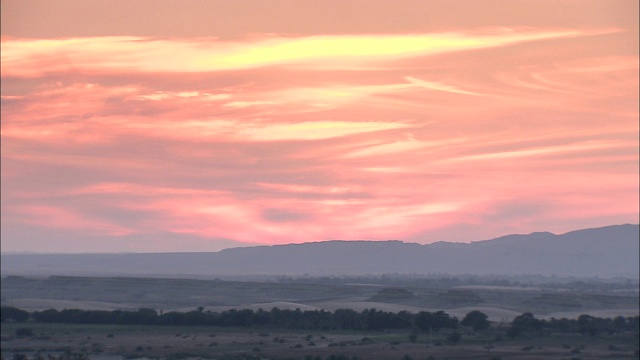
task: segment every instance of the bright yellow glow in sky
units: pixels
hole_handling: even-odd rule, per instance
[[[332,36],[293,38],[275,38],[242,42],[219,42],[214,39],[184,40],[159,40],[130,37],[79,38],[47,40],[27,40],[4,38],[2,48],[3,71],[10,76],[35,76],[42,72],[62,72],[76,69],[102,72],[123,71],[149,72],[158,71],[185,72],[217,71],[252,68],[273,65],[300,65],[324,68],[350,68],[383,61],[474,49],[487,48],[546,39],[561,38],[609,33],[616,30],[579,31],[575,30],[541,31],[507,31],[503,29],[480,35],[458,33],[410,35]],[[65,61],[48,61],[53,58]],[[46,59],[44,64],[38,59]]]

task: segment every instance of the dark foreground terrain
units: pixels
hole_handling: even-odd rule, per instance
[[[197,327],[117,325],[57,324],[31,324],[3,323],[2,328],[2,358],[7,359],[99,359],[108,360],[142,358],[167,359],[199,358],[204,359],[384,359],[560,359],[638,359],[638,335],[634,332],[590,335],[552,333],[523,335],[513,339],[506,335],[508,326],[495,325],[490,329],[477,332],[461,328],[455,330],[461,335],[456,345],[450,340],[452,332],[443,330],[436,334],[421,332],[412,336],[410,331],[347,332],[343,331],[303,331],[259,328]],[[32,335],[16,336],[16,332],[26,327],[32,331]]]

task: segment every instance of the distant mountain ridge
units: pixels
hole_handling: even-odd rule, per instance
[[[150,275],[210,276],[237,275],[297,275],[308,274],[312,276],[382,274],[389,273],[422,274],[524,275],[529,274],[589,277],[593,276],[606,277],[620,276],[638,279],[640,226],[627,224],[580,230],[558,235],[546,232],[539,232],[526,235],[510,235],[488,240],[466,243],[454,243],[440,242],[424,245],[399,241],[329,241],[297,244],[233,248],[211,253],[88,254],[2,254],[0,267],[3,276],[10,275]]]

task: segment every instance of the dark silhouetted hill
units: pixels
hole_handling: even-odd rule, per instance
[[[234,248],[212,253],[90,254],[2,254],[1,265],[2,275],[139,275],[158,276],[162,275],[185,276],[264,275],[354,275],[398,273],[403,274],[429,274],[522,275],[531,274],[588,277],[608,277],[619,276],[638,278],[639,260],[639,225],[617,225],[599,228],[575,231],[560,235],[544,232],[521,235],[511,235],[495,239],[468,243],[455,243],[439,242],[427,245],[397,241],[330,241],[298,244]]]

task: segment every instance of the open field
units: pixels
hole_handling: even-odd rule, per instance
[[[551,335],[513,340],[506,338],[502,328],[491,329],[478,334],[463,332],[460,344],[452,345],[446,341],[447,331],[436,334],[419,333],[415,343],[409,342],[409,332],[318,332],[244,328],[145,326],[46,324],[27,324],[5,323],[2,327],[2,348],[3,358],[8,359],[18,352],[33,357],[38,350],[43,354],[60,354],[64,352],[86,355],[90,359],[107,360],[144,357],[148,358],[271,359],[326,359],[333,355],[344,355],[349,359],[355,356],[360,359],[402,359],[407,355],[413,359],[469,359],[637,359],[638,339],[634,334],[614,335],[601,334],[594,337],[578,335]],[[16,329],[26,326],[33,329],[34,335],[29,337],[15,337]]]
[[[30,278],[11,276],[2,279],[2,304],[30,311],[40,311],[48,309],[119,310],[135,311],[140,308],[151,308],[160,312],[187,311],[222,312],[231,309],[270,310],[274,308],[302,311],[352,309],[358,312],[373,308],[387,312],[407,311],[411,313],[444,311],[459,320],[475,309],[487,315],[492,324],[492,329],[475,332],[463,326],[455,330],[462,335],[459,344],[454,345],[447,339],[453,330],[444,328],[435,334],[407,329],[378,331],[334,330],[295,330],[265,326],[232,327],[206,326],[59,324],[3,322],[1,348],[3,359],[12,358],[16,352],[34,358],[38,353],[59,356],[64,353],[71,354],[77,359],[118,360],[132,358],[178,359],[183,358],[234,359],[419,359],[637,359],[638,335],[632,332],[600,332],[594,336],[549,331],[510,338],[506,333],[512,320],[525,312],[531,312],[539,319],[576,318],[582,314],[611,318],[638,315],[638,292],[628,287],[622,291],[611,290],[611,286],[582,290],[540,286],[497,286],[473,285],[434,287],[403,283],[377,284],[360,283],[328,284],[296,282],[240,281],[142,278],[65,277]],[[15,332],[22,327],[32,329],[32,336],[17,336]],[[414,342],[410,341],[411,332],[417,335]]]
[[[67,277],[29,278],[12,276],[1,279],[2,305],[8,305],[31,311],[50,309],[117,310],[136,310],[140,308],[151,308],[160,311],[189,311],[200,307],[212,311],[224,311],[232,308],[263,309],[268,311],[275,307],[282,309],[320,310],[353,309],[357,311],[373,308],[390,312],[444,311],[459,318],[472,310],[480,310],[489,316],[491,322],[509,322],[522,313],[530,312],[540,318],[560,317],[575,318],[582,314],[591,314],[603,317],[628,316],[638,316],[638,291],[573,290],[532,287],[483,286],[436,288],[417,286],[382,286],[375,284],[322,284],[179,279],[137,278]]]

